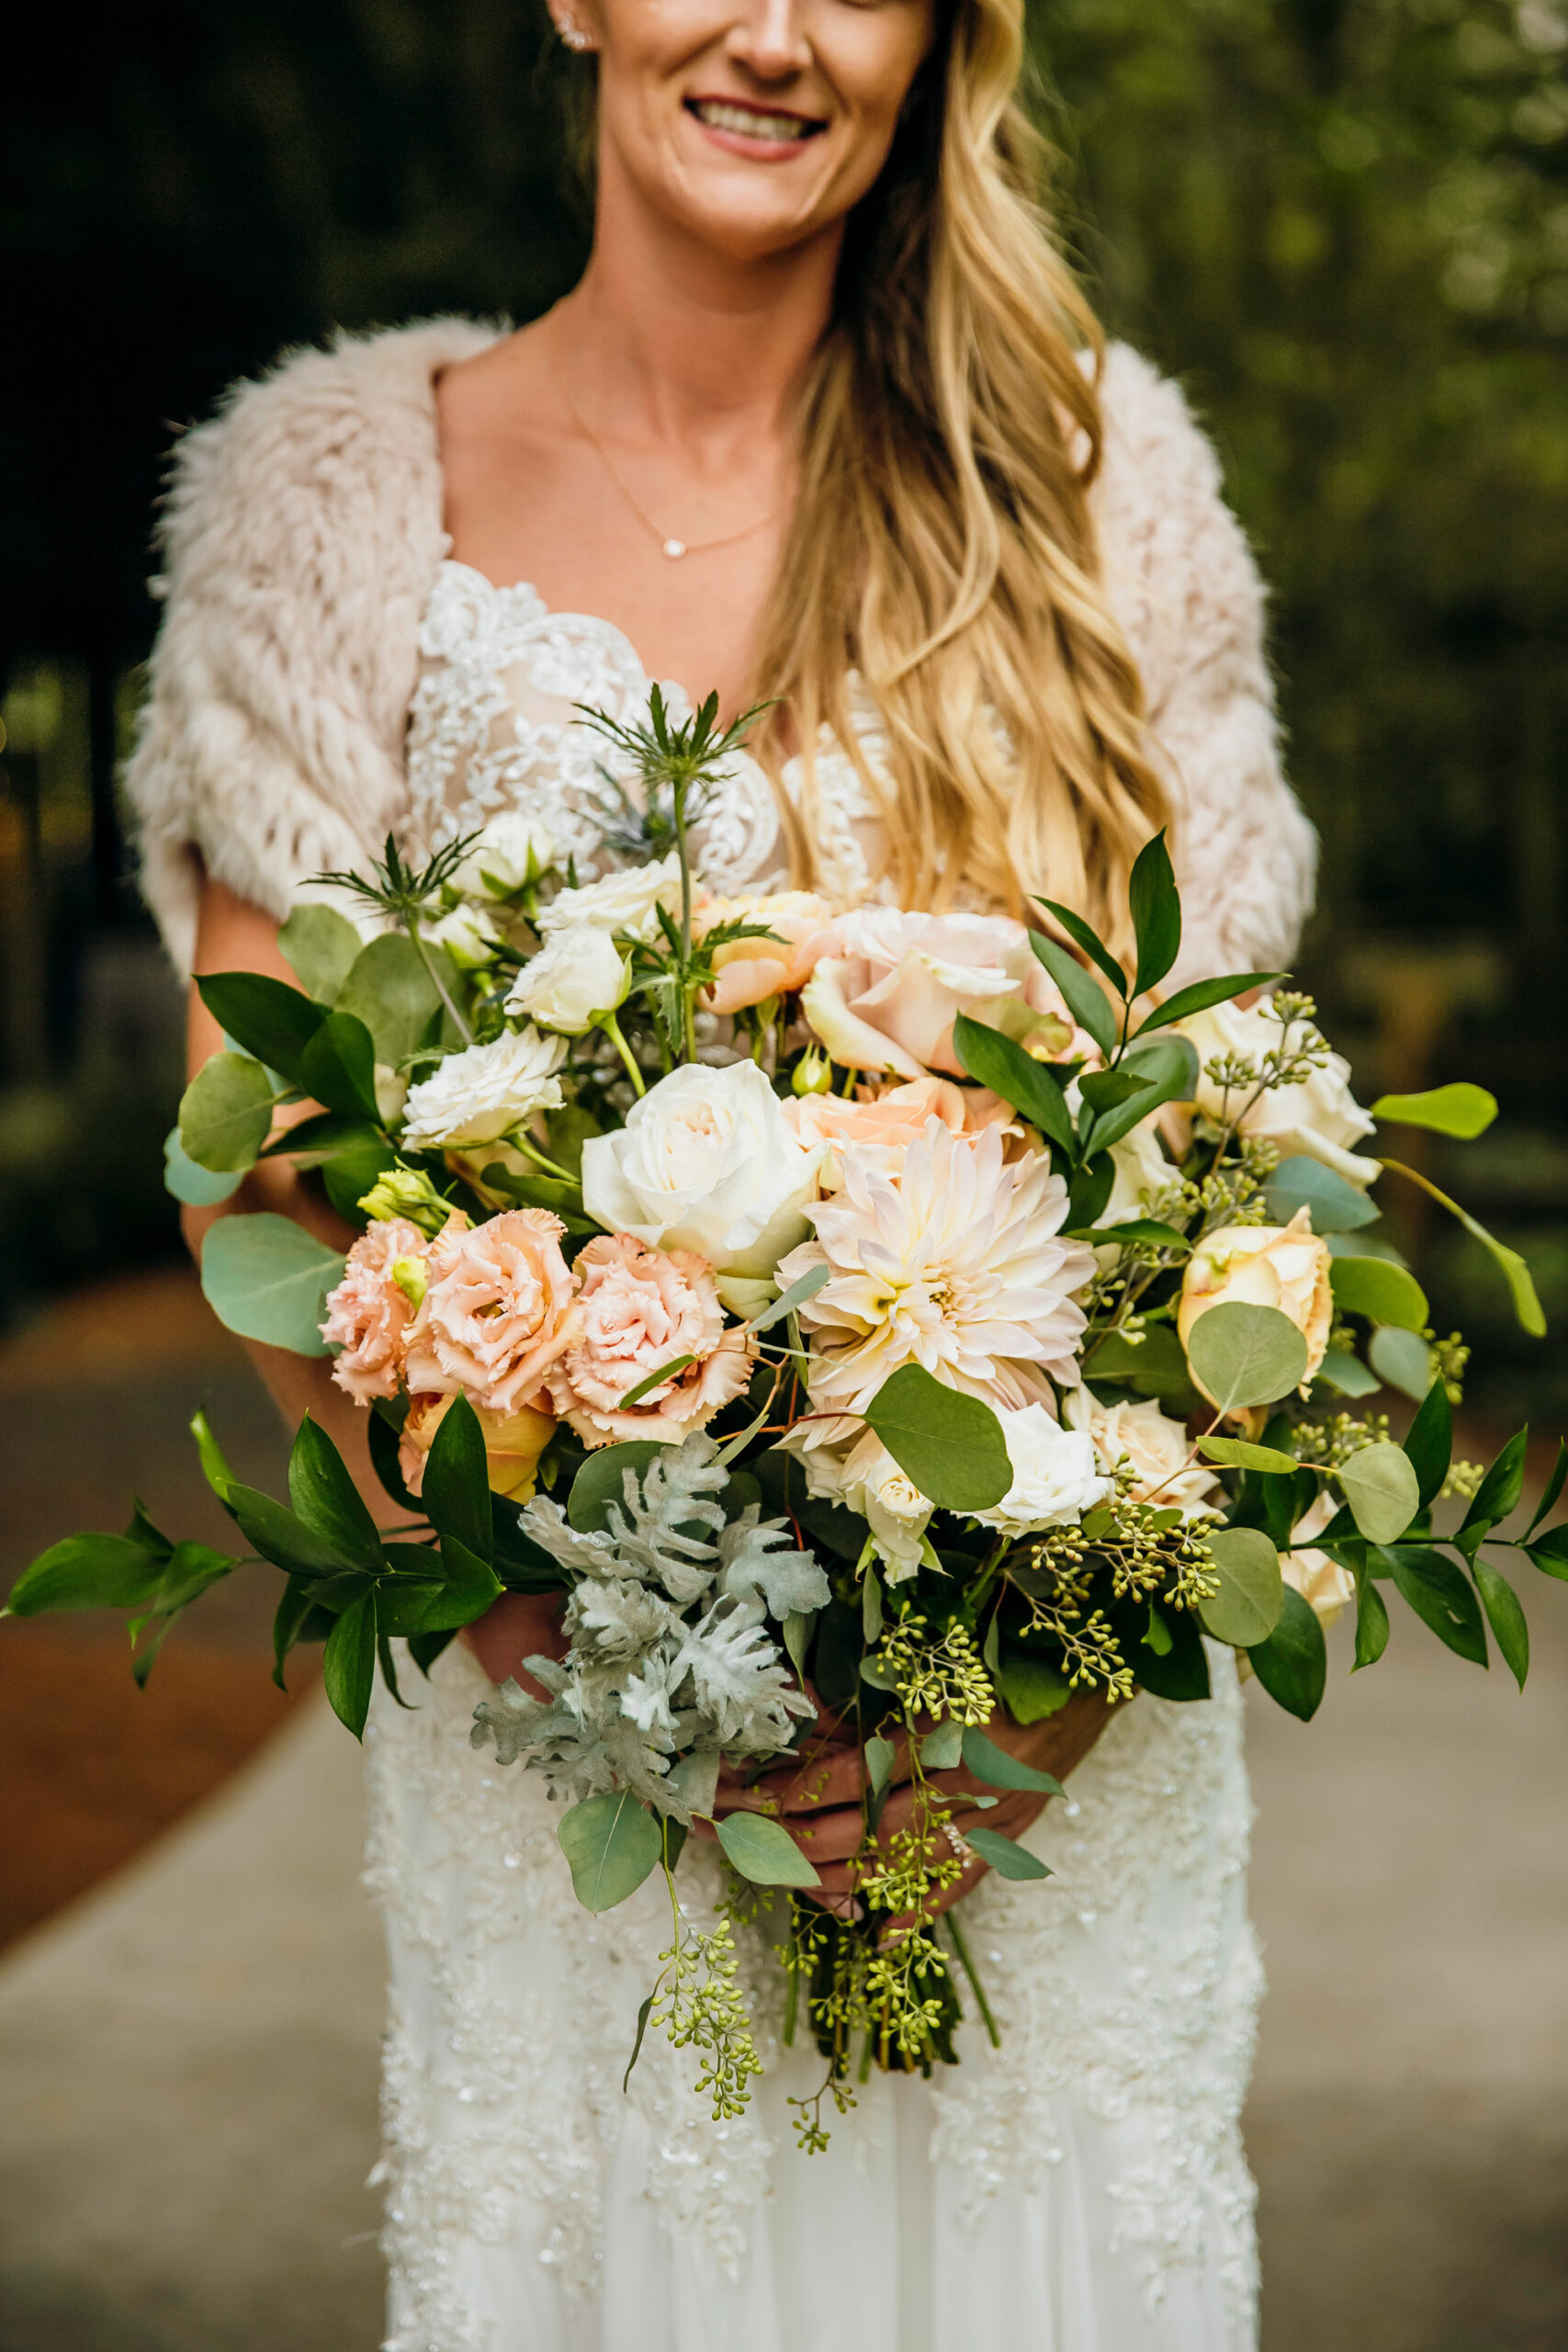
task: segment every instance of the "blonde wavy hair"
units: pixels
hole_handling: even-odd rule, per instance
[[[1017,98],[1025,56],[1022,0],[940,0],[939,29],[883,175],[850,220],[833,322],[811,368],[799,411],[799,497],[763,623],[755,672],[761,691],[781,697],[753,744],[776,778],[794,738],[806,771],[798,805],[780,792],[796,880],[808,885],[816,871],[813,748],[824,722],[854,760],[885,819],[900,902],[941,906],[962,882],[1021,914],[1031,892],[1049,892],[1118,939],[1124,933],[1126,874],[1140,846],[1170,814],[1145,732],[1140,676],[1102,586],[1089,492],[1101,459],[1100,330],[1047,229],[1043,147]],[[868,767],[851,718],[851,672],[862,676],[886,729],[886,783]]]

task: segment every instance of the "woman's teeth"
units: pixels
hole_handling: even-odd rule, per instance
[[[803,140],[822,126],[800,118],[755,111],[737,104],[715,101],[695,101],[690,109],[705,125],[744,137],[780,143],[795,143]]]

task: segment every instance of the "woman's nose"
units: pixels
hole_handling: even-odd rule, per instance
[[[763,81],[778,81],[807,69],[812,62],[812,52],[805,33],[803,0],[744,0],[725,46],[730,57]]]

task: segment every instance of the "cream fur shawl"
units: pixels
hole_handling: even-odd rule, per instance
[[[446,551],[432,379],[443,366],[485,345],[496,330],[449,318],[291,355],[265,379],[235,387],[215,417],[180,440],[160,534],[166,608],[152,662],[151,692],[127,780],[140,827],[142,887],[175,964],[189,971],[201,866],[279,918],[299,883],[324,868],[362,867],[405,816],[404,728],[420,662],[416,633],[433,575]],[[1312,897],[1314,837],[1279,772],[1271,685],[1262,650],[1263,591],[1243,537],[1222,500],[1215,459],[1176,387],[1120,345],[1110,351],[1106,373],[1107,457],[1096,500],[1110,594],[1144,672],[1152,722],[1175,774],[1177,862],[1188,910],[1185,972],[1258,967],[1288,959]]]

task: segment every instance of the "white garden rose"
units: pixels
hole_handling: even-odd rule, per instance
[[[1152,1215],[1152,1204],[1176,1173],[1162,1150],[1153,1118],[1141,1123],[1111,1148],[1114,1182],[1106,1206],[1095,1221],[1100,1228]]]
[[[491,962],[502,943],[491,919],[484,909],[460,903],[423,930],[425,941],[444,948],[461,969],[475,970]]]
[[[581,1165],[583,1201],[588,1215],[609,1230],[627,1232],[651,1245],[695,1250],[719,1272],[765,1276],[807,1231],[804,1205],[814,1197],[819,1149],[803,1148],[784,1120],[781,1105],[762,1070],[747,1060],[719,1069],[695,1063],[675,1069],[632,1107],[623,1130],[586,1140]]]
[[[1063,1418],[1069,1427],[1089,1433],[1100,1465],[1109,1474],[1124,1465],[1136,1481],[1130,1489],[1132,1500],[1180,1510],[1185,1518],[1212,1514],[1217,1507],[1213,1499],[1219,1484],[1217,1474],[1201,1463],[1189,1461],[1191,1449],[1184,1423],[1165,1414],[1156,1399],[1100,1405],[1087,1386],[1080,1386],[1063,1398]]]
[[[1378,1161],[1357,1154],[1351,1147],[1372,1130],[1374,1122],[1356,1102],[1349,1089],[1349,1064],[1343,1056],[1334,1052],[1300,1084],[1264,1091],[1241,1119],[1242,1132],[1271,1139],[1282,1157],[1305,1156],[1316,1159],[1352,1183],[1365,1187],[1380,1173]],[[1279,1050],[1287,1034],[1259,1005],[1244,1009],[1233,1000],[1210,1008],[1178,1024],[1178,1034],[1186,1035],[1196,1048],[1203,1072],[1213,1059],[1228,1054],[1245,1057],[1261,1069],[1267,1054]],[[1198,1107],[1213,1119],[1234,1119],[1247,1097],[1232,1091],[1227,1103],[1224,1091],[1201,1075],[1195,1098]],[[1290,1034],[1299,1039],[1299,1026]]]
[[[679,857],[673,850],[660,862],[614,873],[582,888],[563,889],[537,915],[537,929],[547,938],[575,924],[590,924],[609,933],[625,934],[648,944],[660,937],[657,910],[660,905],[671,916],[679,915],[682,892]]]
[[[446,1057],[430,1077],[410,1091],[405,1107],[404,1147],[416,1149],[489,1143],[509,1133],[539,1110],[558,1108],[564,1099],[557,1073],[567,1053],[563,1039],[544,1036],[531,1027]]]
[[[513,809],[493,819],[481,829],[448,878],[448,887],[468,899],[504,898],[535,882],[557,864],[556,843],[546,827],[536,819]]]
[[[508,1012],[525,1015],[547,1029],[580,1035],[591,1026],[597,1015],[617,1009],[626,995],[629,978],[626,963],[608,931],[582,922],[551,933],[541,951],[523,967],[505,1002]]]
[[[923,1558],[925,1532],[934,1506],[908,1476],[874,1431],[864,1430],[845,1452],[784,1440],[784,1450],[795,1452],[801,1461],[809,1494],[841,1505],[865,1519],[888,1585],[897,1584],[917,1573]]]
[[[1325,1630],[1333,1624],[1347,1605],[1355,1600],[1356,1589],[1353,1576],[1338,1563],[1316,1548],[1285,1551],[1280,1555],[1283,1579],[1305,1600]],[[1337,1513],[1337,1499],[1326,1491],[1317,1497],[1292,1532],[1292,1542],[1321,1533]]]
[[[1093,1440],[1087,1431],[1062,1428],[1040,1403],[998,1413],[1013,1473],[1013,1483],[1000,1502],[972,1516],[1012,1539],[1054,1527],[1072,1524],[1111,1495],[1114,1482],[1099,1469]]]

